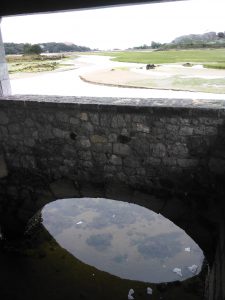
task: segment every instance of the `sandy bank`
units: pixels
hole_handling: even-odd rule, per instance
[[[121,87],[143,88],[173,90],[215,93],[225,93],[225,70],[217,70],[201,68],[194,68],[184,67],[181,65],[171,64],[169,65],[164,65],[158,66],[153,70],[146,71],[145,67],[139,68],[126,68],[124,69],[116,68],[101,70],[81,75],[80,78],[85,81],[90,83],[97,84]]]

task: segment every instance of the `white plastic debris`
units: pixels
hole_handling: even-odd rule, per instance
[[[77,225],[81,225],[83,222],[84,221],[80,221],[76,223]]]
[[[173,271],[175,273],[181,277],[182,277],[182,273],[180,268],[174,268]]]
[[[150,287],[147,287],[147,294],[152,295],[153,291]]]
[[[134,290],[132,289],[130,289],[128,293],[128,300],[133,300],[134,298],[132,295],[134,294]]]
[[[185,248],[184,252],[185,251],[186,252],[190,252],[192,250],[190,249],[192,248],[189,247]]]
[[[194,264],[195,265],[193,265],[189,267],[188,266],[189,271],[193,273],[194,274],[197,272],[198,266]]]

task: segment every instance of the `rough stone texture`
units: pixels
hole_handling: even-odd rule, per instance
[[[3,155],[0,155],[0,179],[6,177],[8,175],[8,171],[6,163]]]
[[[220,224],[225,217],[225,190],[224,186],[225,164],[225,101],[210,101],[147,99],[106,99],[45,96],[28,96],[4,97],[0,98],[0,153],[4,153],[4,160],[0,159],[3,172],[0,181],[0,217],[2,230],[10,235],[15,228],[19,231],[33,214],[45,204],[58,198],[87,196],[92,197],[105,197],[133,202],[154,210],[168,217],[195,239],[203,250],[210,264],[210,271],[207,297],[211,300],[224,300],[224,236]],[[21,226],[15,223],[21,221]]]
[[[225,157],[224,153],[225,143],[224,125],[225,113],[222,103],[217,103],[218,109],[196,108],[181,103],[181,107],[160,107],[149,102],[149,106],[145,102],[144,106],[136,105],[110,104],[106,102],[97,104],[95,99],[80,98],[68,97],[49,97],[21,96],[2,99],[0,103],[0,136],[1,146],[6,156],[10,169],[21,167],[31,169],[36,172],[40,172],[52,179],[59,178],[66,175],[81,179],[84,175],[91,180],[97,180],[95,176],[97,171],[102,181],[119,173],[127,185],[135,182],[136,186],[147,186],[151,189],[155,183],[159,184],[164,174],[171,174],[170,181],[176,180],[176,174],[195,173],[204,171],[208,174],[225,174]]]

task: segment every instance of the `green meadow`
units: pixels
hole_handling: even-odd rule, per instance
[[[179,50],[157,51],[135,51],[113,52],[99,52],[100,55],[114,56],[112,60],[122,62],[142,63],[146,64],[150,63],[154,64],[177,63],[186,63],[188,62],[196,64],[201,63],[207,67],[214,68],[225,68],[225,49],[196,49],[194,50]]]

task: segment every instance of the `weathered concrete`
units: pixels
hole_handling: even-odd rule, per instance
[[[6,95],[6,96],[11,94],[11,90],[9,78],[8,71],[7,63],[5,58],[5,54],[4,45],[2,39],[1,30],[1,26],[0,29],[0,96]],[[0,18],[0,27],[1,25],[1,16]]]
[[[103,197],[133,202],[159,212],[187,231],[203,249],[210,265],[208,300],[224,300],[224,238],[222,222],[225,216],[224,210],[225,138],[224,124],[225,120],[225,109],[223,101],[214,101],[180,100],[170,101],[161,99],[137,100],[64,97],[17,96],[1,98],[0,103],[0,176],[0,206],[1,226],[4,233],[9,235],[21,233],[30,217],[45,204],[59,198],[78,197]],[[212,278],[216,278],[216,284],[212,284]]]

